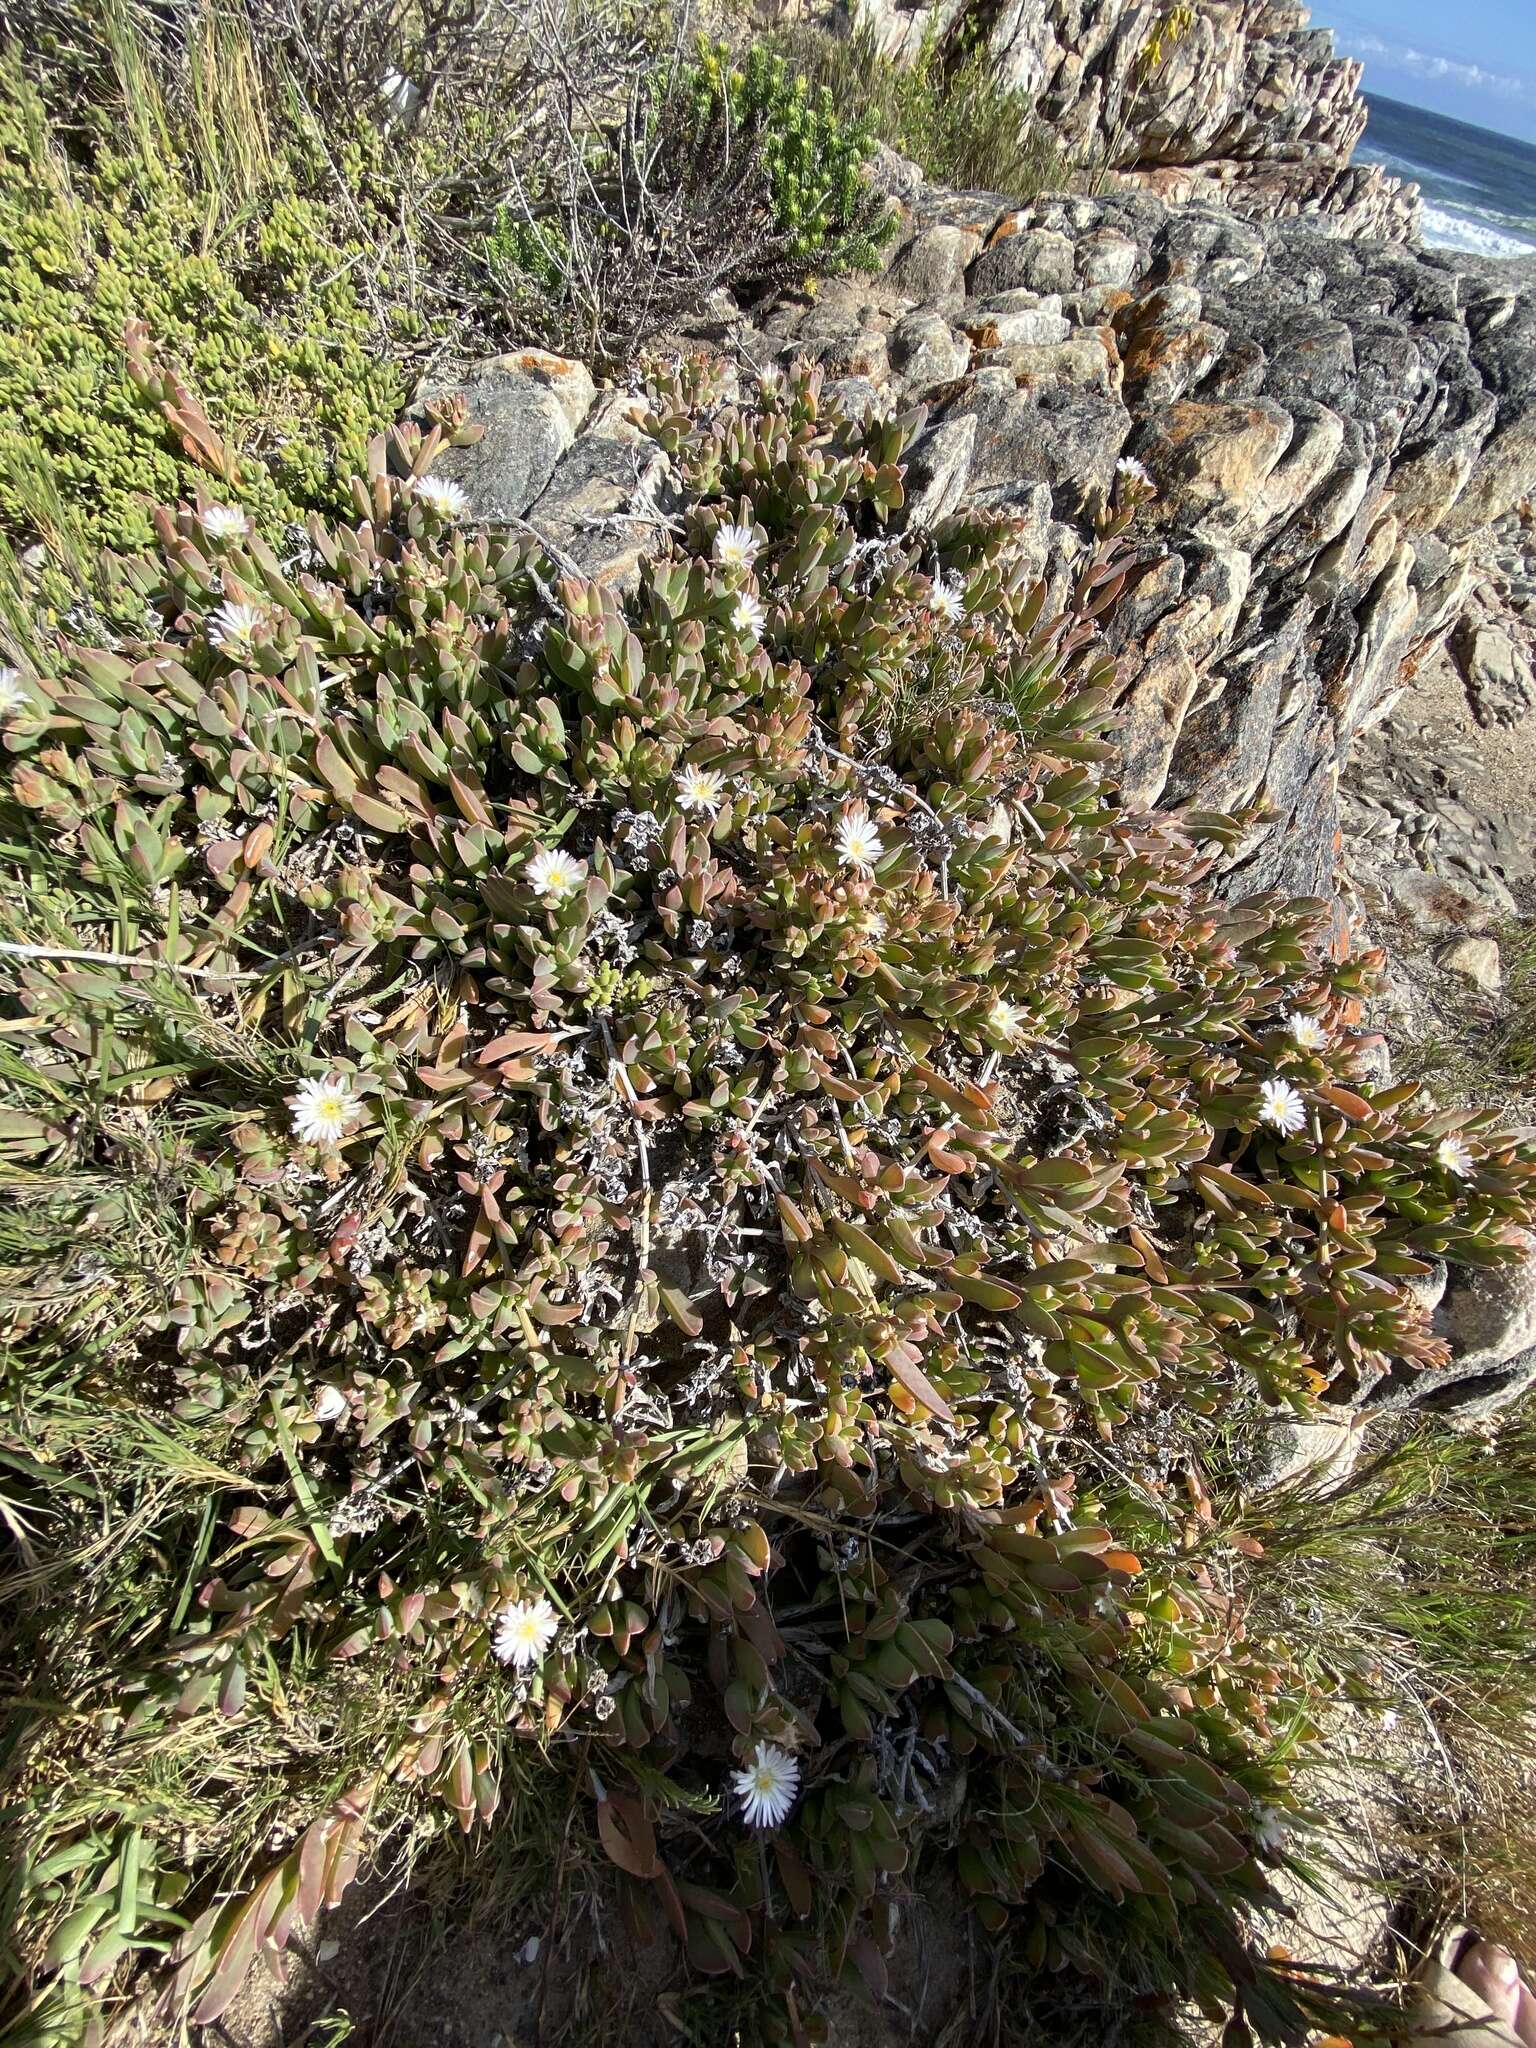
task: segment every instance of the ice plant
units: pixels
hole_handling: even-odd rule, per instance
[[[240,509],[217,504],[210,504],[202,509],[199,515],[199,521],[206,535],[212,540],[226,540],[242,535],[247,531],[248,523],[247,516]]]
[[[453,481],[427,476],[414,478],[412,485],[412,494],[418,502],[438,518],[445,520],[461,520],[469,512],[469,499],[462,486]]]
[[[1290,1831],[1290,1817],[1284,1811],[1264,1804],[1255,1807],[1253,1815],[1253,1835],[1256,1846],[1266,1855],[1275,1855],[1283,1848]]]
[[[736,597],[731,616],[731,623],[734,629],[755,639],[760,637],[766,622],[766,611],[761,601],[750,593],[743,592]]]
[[[1140,488],[1149,489],[1153,487],[1153,479],[1144,465],[1134,458],[1123,456],[1116,461],[1116,474],[1127,483]]]
[[[539,850],[526,862],[525,873],[529,885],[549,904],[559,904],[580,889],[583,877],[583,865],[563,850],[556,848]]]
[[[332,1076],[304,1080],[287,1102],[291,1112],[293,1133],[304,1143],[333,1144],[345,1134],[358,1109],[357,1099],[345,1077]]]
[[[935,583],[929,594],[929,605],[934,614],[949,625],[957,624],[967,615],[963,591],[952,584],[940,581]]]
[[[714,536],[713,551],[714,560],[721,566],[728,568],[744,568],[750,565],[759,551],[760,545],[752,526],[738,523],[726,523],[719,528]]]
[[[1289,1082],[1279,1077],[1267,1077],[1260,1083],[1259,1118],[1286,1136],[1293,1135],[1304,1127],[1306,1120],[1305,1104],[1300,1092]]]
[[[518,1670],[526,1669],[543,1659],[558,1630],[558,1617],[550,1601],[542,1598],[513,1601],[500,1612],[493,1635],[492,1648],[496,1658]]]
[[[987,1014],[987,1026],[996,1035],[1012,1041],[1024,1023],[1025,1013],[1020,1006],[1002,997],[995,997]]]
[[[1318,1019],[1306,1013],[1294,1011],[1287,1014],[1284,1023],[1292,1042],[1299,1048],[1306,1051],[1322,1050],[1328,1043],[1327,1031]]]
[[[327,1424],[337,1421],[348,1413],[349,1405],[344,1390],[332,1383],[325,1383],[317,1389],[311,1412],[311,1419],[320,1424]]]
[[[798,1791],[800,1775],[800,1765],[792,1755],[777,1746],[759,1742],[751,1762],[732,1777],[732,1788],[743,1803],[743,1815],[748,1825],[759,1827],[777,1827],[789,1814]]]
[[[934,534],[893,530],[914,416],[849,415],[815,372],[794,371],[773,402],[736,404],[700,362],[647,373],[635,426],[668,454],[678,502],[622,589],[563,575],[530,531],[472,545],[415,506],[430,431],[407,425],[379,447],[353,526],[315,530],[302,576],[255,549],[251,583],[214,593],[193,515],[166,523],[144,637],[27,657],[27,711],[0,748],[19,934],[71,931],[105,959],[8,961],[7,1030],[45,1059],[0,1061],[5,1163],[41,1225],[8,1241],[7,1342],[45,1387],[68,1345],[197,1453],[137,1488],[127,1431],[64,1439],[16,1405],[22,1503],[54,1560],[84,1554],[109,1495],[145,1525],[130,1549],[149,1626],[120,1631],[88,1568],[49,1579],[92,1695],[134,1702],[82,1747],[33,1743],[28,1850],[82,1852],[72,1799],[106,1811],[147,1754],[226,1755],[303,1834],[256,1868],[221,1798],[161,1919],[147,1916],[155,1828],[144,1828],[138,1930],[174,1948],[168,1989],[207,2025],[252,1955],[280,1949],[296,1897],[404,1829],[506,1827],[517,1842],[556,1812],[582,1865],[619,1864],[639,1919],[685,1929],[679,1970],[735,1971],[755,2012],[792,1952],[797,2000],[883,1935],[880,1900],[900,1873],[963,1890],[991,1938],[1047,1924],[1043,1998],[1123,1925],[1152,1935],[1168,1995],[1248,1981],[1260,1803],[1290,1808],[1271,1712],[1312,1682],[1261,1604],[1241,1631],[1182,1541],[1180,1462],[1217,1390],[1289,1414],[1443,1355],[1404,1274],[1509,1262],[1536,1215],[1536,1147],[1376,1083],[1356,1032],[1299,1053],[1290,1019],[1346,1016],[1370,969],[1333,958],[1321,905],[1214,891],[1206,823],[1126,816],[1100,736],[1114,692],[1104,634],[1128,552],[1114,533],[1034,582],[1010,519],[973,507]],[[119,1829],[22,1916],[37,1964],[79,1902],[111,1961]],[[749,573],[698,559],[733,520],[773,561],[774,662],[726,624]],[[262,605],[260,673],[230,674],[210,634],[221,595]],[[343,1686],[348,1724],[329,1811],[290,1730],[332,1716]],[[186,1006],[134,1001],[140,962],[190,963]],[[1222,1569],[1245,1612],[1255,1563],[1236,1547]],[[1447,1130],[1477,1156],[1470,1178],[1435,1160]],[[962,631],[934,612],[934,583],[966,593]]]
[[[229,600],[218,606],[208,619],[207,634],[209,642],[223,654],[232,659],[249,659],[254,652],[255,634],[264,622],[265,616],[261,608],[247,602]]]
[[[840,863],[864,874],[869,873],[884,851],[884,844],[864,804],[856,803],[848,808],[840,819],[836,832],[836,846]]]
[[[1463,1139],[1457,1134],[1452,1133],[1441,1139],[1436,1149],[1436,1158],[1441,1167],[1459,1177],[1466,1177],[1471,1173],[1474,1163],[1473,1154]]]
[[[20,673],[15,666],[0,666],[0,717],[6,716],[18,709],[27,701],[27,692]]]
[[[717,772],[690,765],[683,768],[676,777],[677,800],[681,808],[714,816],[719,807],[723,791],[723,777]]]

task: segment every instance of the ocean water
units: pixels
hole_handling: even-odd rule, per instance
[[[1431,245],[1505,257],[1536,253],[1536,146],[1454,119],[1368,92],[1369,121],[1355,159],[1378,162],[1393,175],[1418,183],[1424,199],[1424,241]]]

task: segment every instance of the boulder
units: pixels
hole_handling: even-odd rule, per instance
[[[899,373],[908,390],[916,392],[957,380],[967,370],[971,356],[971,342],[934,311],[919,310],[902,318],[889,337],[888,350],[890,367]]]
[[[908,454],[905,503],[896,517],[900,526],[932,527],[958,509],[970,484],[978,435],[978,420],[968,413],[936,425],[920,438]]]
[[[1458,620],[1448,644],[1464,679],[1474,714],[1483,725],[1514,725],[1536,709],[1536,676],[1517,627],[1513,624],[1471,610]]]
[[[1262,502],[1261,491],[1294,436],[1294,421],[1281,405],[1263,398],[1245,402],[1182,400],[1154,414],[1133,444],[1133,453],[1151,473],[1159,493],[1159,519],[1202,541],[1235,536],[1256,523],[1251,515]]]
[[[436,465],[436,473],[463,486],[474,518],[492,523],[522,518],[546,487],[560,457],[567,451],[592,404],[595,388],[589,371],[580,363],[535,349],[479,361],[456,383],[434,387],[423,394],[423,401],[462,399],[468,420],[484,429],[479,439],[468,446],[447,449]]]
[[[967,228],[936,223],[921,230],[900,247],[887,272],[892,288],[920,303],[940,302],[964,294],[966,270],[980,249],[980,234]]]
[[[637,579],[641,555],[656,546],[676,498],[666,460],[653,444],[636,444],[622,438],[594,434],[582,437],[560,458],[544,491],[529,509],[529,523],[545,538],[560,565],[593,579],[625,587]]]
[[[1011,344],[1052,344],[1065,341],[1072,332],[1072,324],[1063,314],[1060,293],[1040,294],[1027,289],[1013,289],[966,302],[964,313],[967,334],[979,349]]]
[[[1411,1408],[1455,1415],[1462,1423],[1485,1420],[1505,1410],[1536,1386],[1536,1247],[1527,1243],[1515,1261],[1493,1268],[1451,1268],[1444,1291],[1432,1315],[1432,1329],[1449,1344],[1451,1356],[1447,1365],[1418,1373],[1397,1367],[1366,1394],[1362,1406],[1366,1414]]]
[[[1488,935],[1469,935],[1456,940],[1440,954],[1440,964],[1463,977],[1483,993],[1495,996],[1502,988],[1502,968],[1498,943]]]
[[[1493,1268],[1457,1268],[1438,1307],[1436,1329],[1453,1347],[1459,1368],[1481,1371],[1503,1366],[1536,1347],[1536,1250],[1533,1246],[1520,1260]]]

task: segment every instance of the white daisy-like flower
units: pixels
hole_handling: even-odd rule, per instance
[[[325,1383],[318,1388],[311,1410],[311,1420],[321,1424],[327,1424],[339,1420],[349,1412],[349,1404],[345,1394],[341,1388],[332,1383]]]
[[[26,703],[28,694],[20,671],[13,666],[0,666],[0,717],[4,717],[19,709]]]
[[[859,928],[868,939],[878,942],[888,933],[888,921],[882,913],[867,909],[859,921]]]
[[[555,1610],[547,1599],[514,1601],[503,1609],[497,1621],[492,1640],[493,1653],[501,1661],[522,1670],[542,1661],[558,1631],[559,1623]]]
[[[526,864],[525,872],[528,883],[547,903],[556,904],[572,895],[581,887],[583,879],[583,865],[561,849],[539,850]]]
[[[208,537],[215,540],[225,540],[245,535],[249,523],[246,514],[237,508],[216,504],[205,506],[198,516],[201,526]]]
[[[719,807],[723,791],[723,777],[718,772],[689,765],[680,770],[676,778],[677,801],[683,810],[696,811],[714,815]]]
[[[421,88],[397,69],[391,68],[384,75],[379,84],[380,98],[393,118],[408,119],[419,107],[422,97]]]
[[[419,503],[436,516],[445,520],[458,520],[466,516],[469,510],[469,499],[463,487],[453,481],[427,476],[414,478],[411,486],[412,494]]]
[[[1327,1031],[1318,1019],[1306,1013],[1292,1011],[1284,1020],[1286,1029],[1293,1043],[1299,1048],[1306,1051],[1322,1050],[1328,1043]]]
[[[306,1143],[332,1144],[343,1136],[358,1110],[358,1101],[347,1078],[332,1075],[319,1079],[307,1079],[300,1084],[295,1094],[287,1098],[294,1135]]]
[[[254,635],[264,622],[264,614],[260,608],[249,603],[230,600],[222,603],[207,619],[207,636],[210,643],[222,653],[233,659],[249,659],[254,652]]]
[[[1464,1140],[1458,1134],[1449,1134],[1440,1141],[1436,1149],[1436,1159],[1442,1168],[1460,1177],[1466,1177],[1471,1173],[1474,1163],[1473,1155]]]
[[[868,873],[884,851],[883,842],[865,806],[861,803],[850,806],[839,822],[836,834],[837,851],[841,862],[861,873]]]
[[[726,523],[717,530],[713,545],[714,560],[721,566],[731,568],[744,568],[749,566],[759,551],[761,545],[752,527],[744,524]]]
[[[753,639],[760,638],[766,621],[766,611],[761,601],[750,593],[742,592],[736,598],[731,615],[731,626],[738,632],[750,635]]]
[[[996,997],[993,1002],[987,1016],[987,1025],[995,1034],[1011,1040],[1023,1025],[1024,1013],[1021,1007],[1001,997]]]
[[[956,625],[967,615],[963,591],[955,586],[941,581],[935,582],[929,594],[929,605],[933,613],[949,625]]]
[[[1273,1854],[1283,1848],[1289,1831],[1289,1816],[1275,1808],[1262,1804],[1255,1807],[1253,1813],[1253,1836],[1256,1847],[1262,1852]]]
[[[1148,488],[1153,487],[1153,479],[1144,465],[1134,458],[1121,456],[1116,463],[1116,474],[1127,482]]]
[[[1259,1119],[1285,1135],[1292,1135],[1302,1129],[1306,1120],[1305,1103],[1300,1093],[1289,1081],[1271,1076],[1260,1084]]]
[[[799,1788],[800,1768],[797,1758],[775,1745],[759,1743],[750,1765],[732,1775],[732,1789],[743,1802],[744,1818],[749,1826],[776,1827],[790,1812]]]

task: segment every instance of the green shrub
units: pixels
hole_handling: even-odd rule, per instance
[[[774,32],[767,45],[837,105],[846,119],[859,119],[878,139],[918,163],[930,180],[960,188],[991,190],[1024,200],[1066,185],[1072,170],[1047,127],[1036,118],[1029,95],[1005,84],[985,43],[928,32],[911,64],[896,64],[873,29],[862,24],[841,35],[807,23]]]
[[[772,51],[755,45],[737,65],[727,44],[701,43],[698,65],[684,76],[682,89],[692,120],[707,131],[723,127],[737,148],[756,154],[766,178],[773,224],[788,240],[788,255],[831,271],[877,267],[879,246],[890,237],[891,225],[879,207],[872,207],[862,168],[877,138],[868,119],[845,120],[826,87],[814,88]]]
[[[314,508],[343,509],[336,476],[360,464],[369,437],[398,414],[405,393],[399,366],[385,358],[361,281],[368,251],[340,241],[293,144],[258,156],[249,193],[210,187],[222,161],[207,140],[176,129],[162,108],[147,142],[126,117],[128,86],[153,95],[153,82],[140,74],[86,110],[86,128],[61,136],[13,45],[5,55],[0,90],[0,524],[17,541],[45,540],[61,566],[49,592],[62,605],[91,577],[97,548],[137,549],[150,541],[152,507],[191,489],[199,467],[125,372],[123,337],[129,319],[142,320],[157,350],[184,373],[214,408],[243,458],[237,495],[269,533]]]
[[[509,321],[540,340],[614,368],[631,359],[639,345],[693,312],[720,286],[750,295],[808,276],[874,268],[896,225],[894,213],[864,174],[874,135],[867,122],[843,120],[826,90],[815,91],[766,49],[755,49],[734,66],[728,46],[698,39],[692,62],[680,62],[677,50],[656,50],[648,69],[631,83],[622,110],[509,174],[514,197],[499,207],[483,251],[492,282],[507,297]]]
[[[439,440],[405,428],[376,445],[351,527],[315,523],[303,573],[205,501],[159,516],[160,563],[138,573],[159,637],[11,680],[3,829],[16,880],[0,918],[16,969],[1,1031],[7,1518],[20,1550],[6,1661],[37,1674],[8,1731],[17,2007],[64,2036],[140,1963],[203,2020],[352,1877],[370,1841],[507,1826],[525,1863],[605,1855],[638,1920],[674,1930],[690,1969],[732,1984],[719,2038],[790,2041],[830,1981],[882,1982],[893,1885],[957,1882],[1053,2039],[1191,1995],[1273,2039],[1295,2037],[1319,2000],[1256,1953],[1246,1918],[1308,1820],[1291,1772],[1317,1730],[1318,1693],[1287,1644],[1245,1624],[1241,1552],[1190,1506],[1186,1449],[1224,1404],[1253,1392],[1301,1412],[1389,1359],[1432,1369],[1442,1354],[1408,1285],[1430,1257],[1500,1262],[1532,1219],[1536,1155],[1493,1123],[1365,1082],[1350,1020],[1363,969],[1329,959],[1323,905],[1212,897],[1210,863],[1233,820],[1128,818],[1105,771],[1114,675],[1095,627],[1120,587],[1126,502],[1053,621],[997,514],[893,534],[914,418],[846,420],[801,373],[734,404],[710,368],[655,374],[645,422],[683,494],[675,536],[628,596],[559,575],[535,542],[458,529],[425,477]],[[757,1758],[786,1795],[771,1830],[745,1826],[740,1780]]]

